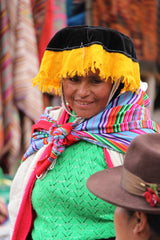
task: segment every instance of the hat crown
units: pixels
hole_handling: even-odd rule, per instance
[[[124,167],[125,168],[130,172],[140,178],[147,182],[152,183],[160,184],[160,135],[155,133],[156,134],[148,134],[140,135],[133,140],[128,148],[127,152],[125,156]]]
[[[41,64],[39,72],[36,77],[32,81],[34,86],[38,85],[43,92],[53,93],[53,89],[55,93],[61,95],[61,79],[68,76],[72,77],[77,74],[80,76],[86,76],[90,70],[94,73],[98,71],[99,77],[106,80],[110,79],[114,82],[118,82],[120,79],[124,86],[122,91],[127,91],[138,92],[140,87],[140,74],[139,65],[133,42],[129,37],[115,30],[103,27],[95,26],[86,26],[77,26],[67,27],[58,31],[50,41],[44,54]]]
[[[67,27],[63,29],[56,33],[54,37],[52,38],[47,47],[47,50],[60,51],[73,49],[78,48],[85,46],[89,46],[93,44],[99,44],[103,46],[103,48],[110,52],[118,52],[123,54],[129,57],[134,61],[138,61],[135,50],[134,45],[132,41],[129,37],[118,31],[109,28],[97,26],[74,26],[70,27]]]

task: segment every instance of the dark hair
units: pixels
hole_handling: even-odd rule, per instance
[[[152,214],[146,214],[147,216],[148,222],[150,227],[153,232],[156,232],[154,233],[158,235],[156,236],[160,236],[160,215]]]
[[[158,236],[160,236],[160,215],[146,213],[147,218],[150,229]],[[136,212],[132,210],[128,210],[126,209],[127,212],[129,217],[133,217],[131,216]]]
[[[121,91],[124,87],[124,83],[120,82],[120,84],[118,88],[114,94],[111,100],[110,101],[110,102],[116,98],[120,93]]]

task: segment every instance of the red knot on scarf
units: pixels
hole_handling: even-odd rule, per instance
[[[77,135],[71,134],[72,129],[74,124],[72,123],[66,123],[62,125],[64,126],[59,126],[55,123],[47,121],[42,119],[37,124],[33,125],[32,132],[32,136],[34,139],[41,139],[42,140],[44,145],[48,144],[40,158],[37,164],[36,169],[37,176],[40,176],[52,163],[54,159],[55,159],[64,151],[65,147],[70,145],[76,142],[80,139]],[[38,145],[41,145],[41,140],[36,142],[40,144]],[[39,148],[41,146],[35,145],[36,148]]]

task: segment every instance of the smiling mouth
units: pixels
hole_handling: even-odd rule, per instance
[[[92,104],[94,102],[83,102],[76,100],[75,102],[80,105],[82,105],[86,106]]]

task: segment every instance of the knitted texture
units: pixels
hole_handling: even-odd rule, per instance
[[[37,240],[41,239],[45,240],[56,239],[83,239],[83,240],[107,238],[114,236],[113,215],[115,207],[99,199],[89,192],[86,187],[86,181],[88,177],[97,171],[107,168],[104,157],[103,148],[87,142],[81,141],[66,148],[65,150],[58,158],[54,169],[48,172],[44,179],[38,180],[36,182],[32,194],[32,201],[33,207],[36,212],[37,216],[34,223],[34,228],[32,232],[32,238]]]

